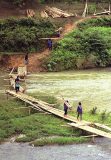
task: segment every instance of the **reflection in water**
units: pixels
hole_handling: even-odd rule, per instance
[[[76,145],[58,146],[39,147],[36,147],[38,148],[29,146],[27,144],[7,143],[0,145],[0,160],[62,160],[60,159],[69,160],[67,159],[72,160],[110,160],[111,154],[111,142],[110,142],[106,139],[97,139],[97,140],[96,144],[82,144]],[[106,146],[105,148],[103,147]]]

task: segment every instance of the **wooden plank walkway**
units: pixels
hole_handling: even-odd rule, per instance
[[[17,75],[13,74],[8,75],[10,76],[10,83],[13,88],[14,90],[15,88],[15,80],[17,77]],[[20,92],[24,92],[24,88],[20,86],[20,90],[19,88]]]
[[[85,131],[87,131],[94,134],[108,138],[110,138],[111,140],[111,133],[106,133],[108,132],[102,131],[100,130],[89,126],[83,125],[82,126],[80,122],[80,124],[78,123],[79,124],[73,123],[68,123],[70,126],[75,127],[81,129]]]
[[[15,97],[20,99],[25,102],[28,103],[34,107],[34,109],[37,109],[37,111],[39,107],[40,110],[43,110],[50,113],[55,115],[66,120],[70,122],[71,122],[73,123],[68,123],[70,126],[78,128],[94,134],[105,137],[110,138],[111,138],[111,134],[104,131],[99,130],[101,129],[96,129],[96,128],[89,126],[93,124],[92,123],[85,121],[78,122],[76,118],[72,116],[69,116],[69,115],[66,117],[64,117],[64,113],[63,111],[56,108],[51,107],[50,104],[47,103],[40,100],[38,100],[33,97],[27,95],[20,92],[19,93],[15,93],[15,91],[12,91],[8,90],[5,92]],[[102,126],[101,127],[102,129]]]

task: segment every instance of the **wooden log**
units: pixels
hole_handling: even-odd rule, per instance
[[[52,16],[54,18],[64,17],[65,18],[69,17],[74,16],[74,14],[65,12],[57,8],[53,7],[51,7],[53,8],[46,6],[45,10],[49,16]]]
[[[38,39],[48,40],[49,39],[54,40],[61,39],[59,38],[40,38]]]
[[[105,12],[96,13],[92,14],[95,16],[99,15],[110,14],[111,12],[109,11],[103,11]]]
[[[82,17],[86,17],[86,14],[88,14],[88,7],[87,0],[86,1],[85,7],[83,12]]]
[[[59,31],[62,32],[63,31],[63,27],[60,27],[56,30],[54,31],[57,32]]]
[[[11,75],[13,72],[15,68],[13,67],[9,75]]]
[[[48,18],[49,17],[46,11],[44,10],[45,11],[41,11],[41,17],[44,18]]]
[[[111,9],[110,0],[109,3],[109,11],[111,14]]]
[[[88,135],[86,136],[81,136],[79,137],[89,138],[94,137],[98,137],[98,135]]]
[[[5,81],[9,81],[11,79],[4,79]]]
[[[26,12],[28,18],[34,17],[35,16],[35,12],[31,9],[27,9]]]

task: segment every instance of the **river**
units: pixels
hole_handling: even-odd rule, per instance
[[[12,143],[8,142],[4,144],[0,145],[0,160],[63,160],[61,159],[66,160],[111,160],[111,141],[107,140],[109,139],[101,138],[97,138],[95,143],[93,144],[78,144],[74,145],[58,146],[52,146],[38,147],[34,147],[30,146],[27,144]]]
[[[39,92],[43,94],[47,94],[52,95],[59,99],[62,99],[62,97],[69,100],[72,106],[73,104],[75,107],[80,100],[83,104],[84,108],[84,110],[86,109],[90,110],[91,108],[96,107],[101,110],[104,110],[111,111],[111,69],[109,68],[107,69],[103,69],[76,71],[63,72],[51,73],[43,73],[33,74],[29,75],[26,81],[26,84],[27,92],[32,93],[37,93]]]

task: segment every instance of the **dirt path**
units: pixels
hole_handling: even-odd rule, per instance
[[[50,51],[47,49],[42,52],[40,53],[34,53],[29,55],[29,59],[28,70],[30,72],[36,72],[36,71],[38,72],[45,71],[45,70],[42,65],[43,64],[43,60],[49,56],[50,55]],[[6,67],[9,68],[13,68],[13,67],[17,68],[19,66],[23,66],[24,64],[24,55],[14,55],[10,56],[6,61],[7,61],[6,65],[7,63]],[[74,23],[72,23],[72,22],[65,25],[63,33],[61,34],[61,38],[56,39],[56,41],[60,40],[67,34],[73,30],[77,28],[77,24],[86,20],[90,18],[91,18],[93,17],[88,17],[86,18],[82,18],[77,21]]]
[[[39,71],[37,72],[44,71],[43,67],[42,66],[43,60],[50,55],[50,52],[47,48],[46,50],[40,53],[31,54],[29,58],[30,60],[30,62],[28,66],[28,69],[30,72]],[[61,34],[61,38],[58,38],[56,41],[60,40],[67,34],[73,30],[77,28],[77,24],[86,20],[90,18],[93,18],[91,17],[86,17],[88,18],[83,18],[78,20],[77,22],[73,23],[72,22],[65,25],[63,33]]]

